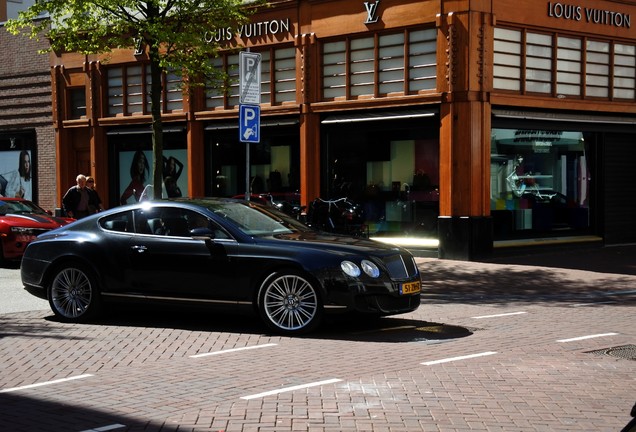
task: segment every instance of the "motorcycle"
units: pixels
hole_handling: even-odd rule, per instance
[[[317,198],[308,205],[306,224],[320,231],[349,235],[356,237],[368,237],[368,228],[364,223],[364,211],[360,205],[351,201],[348,198],[345,197],[333,200],[325,200],[321,198]]]

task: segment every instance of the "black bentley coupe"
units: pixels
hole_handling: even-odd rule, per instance
[[[316,328],[326,312],[359,312],[377,316],[400,314],[416,310],[420,304],[421,278],[413,256],[405,249],[365,239],[318,232],[276,209],[248,201],[208,198],[146,201],[101,212],[41,235],[27,247],[21,265],[22,282],[29,293],[48,300],[57,319],[69,322],[82,322],[95,318],[106,301],[150,301],[219,307],[227,311],[242,308],[255,310],[271,330],[284,334],[301,334]]]

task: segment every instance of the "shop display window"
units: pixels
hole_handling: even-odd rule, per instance
[[[328,192],[321,198],[332,201],[345,198],[358,206],[364,230],[369,236],[437,237],[437,220],[439,209],[439,145],[437,139],[427,138],[422,130],[371,130],[363,131],[359,128],[353,128],[348,131],[340,130],[328,134],[329,146],[328,166],[329,178]]]
[[[495,239],[502,239],[541,235],[561,235],[585,232],[589,227],[589,201],[590,179],[585,142],[582,132],[550,130],[512,129],[493,129],[491,141],[491,212],[493,219]]]

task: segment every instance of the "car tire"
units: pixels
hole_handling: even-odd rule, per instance
[[[54,314],[63,322],[85,322],[96,317],[98,315],[100,307],[100,296],[96,277],[94,275],[93,271],[83,264],[72,262],[68,262],[56,268],[51,277],[47,292],[50,306]]]
[[[259,312],[266,325],[276,333],[290,335],[304,334],[316,328],[322,320],[323,311],[319,292],[315,283],[303,273],[293,270],[274,272],[265,279],[259,290],[258,305]]]

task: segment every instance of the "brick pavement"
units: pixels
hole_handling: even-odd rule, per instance
[[[119,310],[96,324],[71,325],[55,322],[48,311],[0,314],[0,390],[72,377],[82,378],[39,387],[0,393],[0,430],[27,431],[333,431],[618,431],[627,421],[636,396],[635,360],[589,353],[600,348],[636,344],[636,276],[514,264],[474,263],[418,258],[424,277],[423,307],[411,314],[364,323],[350,319],[331,320],[316,334],[302,339],[267,335],[255,317],[210,316],[202,311]],[[260,393],[334,379],[328,384],[249,398]],[[192,358],[198,354],[255,346],[260,348]],[[479,357],[429,365],[423,363],[473,354]],[[606,335],[588,339],[557,342],[583,335]]]

